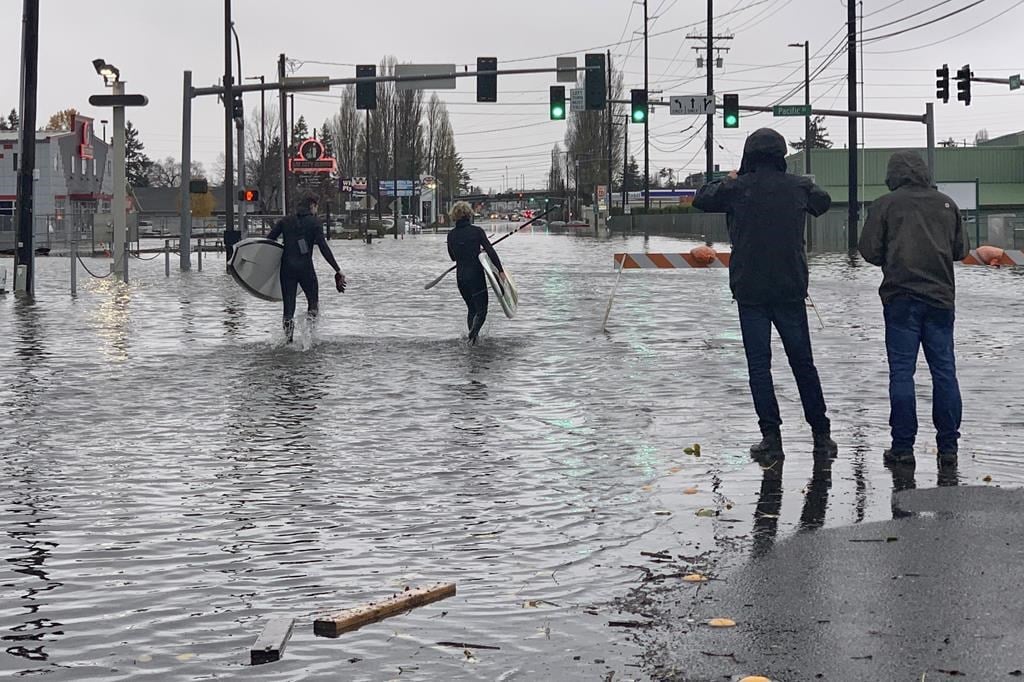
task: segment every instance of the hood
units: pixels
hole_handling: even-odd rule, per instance
[[[787,171],[787,165],[785,159],[787,152],[787,145],[784,137],[773,129],[767,128],[762,128],[751,133],[746,140],[739,174],[754,172],[760,165],[769,165],[783,172]]]
[[[459,228],[460,227],[464,227],[468,226],[472,224],[472,219],[468,218],[461,218],[455,222],[455,227]]]
[[[886,185],[892,191],[904,186],[927,187],[932,187],[932,178],[925,162],[917,152],[911,151],[901,151],[893,154],[888,163],[886,178]]]

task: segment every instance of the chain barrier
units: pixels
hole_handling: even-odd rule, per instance
[[[91,271],[81,256],[76,253],[75,256],[86,272],[95,279],[106,279],[111,277],[117,272],[117,266],[120,262],[115,263],[114,269],[109,273],[105,275],[97,275]]]

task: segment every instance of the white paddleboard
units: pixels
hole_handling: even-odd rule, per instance
[[[251,294],[261,299],[271,301],[279,301],[283,299],[280,282],[280,267],[284,249],[282,244],[277,241],[264,238],[249,238],[238,242],[234,247],[232,257],[228,264],[228,270],[238,284]]]
[[[511,319],[515,315],[518,305],[518,290],[506,266],[505,271],[506,281],[504,286],[486,252],[480,252],[479,259],[489,285],[497,298],[506,316]]]

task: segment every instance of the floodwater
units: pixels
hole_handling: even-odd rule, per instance
[[[78,298],[68,296],[68,260],[40,258],[36,304],[0,296],[0,640],[0,675],[46,673],[47,680],[342,679],[617,679],[641,678],[639,655],[607,604],[637,584],[642,551],[713,552],[764,532],[763,472],[745,453],[756,434],[737,322],[724,270],[624,272],[606,334],[598,330],[614,280],[612,252],[644,250],[644,241],[518,234],[497,247],[522,290],[519,316],[505,320],[494,301],[480,347],[465,345],[464,307],[451,276],[430,292],[422,286],[448,266],[441,235],[332,244],[351,284],[346,295],[335,294],[321,262],[322,318],[316,330],[301,329],[293,346],[282,344],[278,306],[250,298],[224,273],[222,256],[206,255],[204,271],[164,276],[163,260],[133,261],[131,286],[81,275]],[[829,255],[812,262],[812,294],[827,327],[812,334],[840,452],[828,482],[811,485],[810,439],[784,359],[776,371],[788,456],[782,481],[772,483],[771,536],[783,537],[807,522],[807,495],[814,493],[813,525],[836,526],[889,517],[893,481],[881,462],[888,408],[877,269]],[[966,483],[1021,484],[1015,449],[1022,435],[1021,330],[1024,281],[1019,271],[960,267],[958,341],[966,413],[959,479]],[[438,581],[456,581],[458,596],[330,640],[312,636],[312,616]],[[269,616],[295,616],[296,629],[282,662],[249,667],[248,650]],[[918,487],[937,485],[931,461],[929,384],[921,372]],[[650,251],[686,251],[694,244],[653,238]],[[499,648],[447,647],[437,642],[467,643]],[[683,453],[693,442],[702,444],[700,458]],[[714,519],[695,515],[703,507],[722,512]],[[110,261],[89,260],[95,272]]]

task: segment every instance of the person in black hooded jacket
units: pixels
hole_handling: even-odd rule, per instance
[[[469,332],[468,339],[471,344],[476,344],[479,334],[487,316],[489,299],[487,290],[488,286],[482,265],[479,260],[481,251],[485,251],[503,281],[505,276],[501,262],[483,229],[472,224],[473,212],[472,207],[466,202],[457,202],[452,206],[450,214],[456,225],[447,234],[447,247],[450,258],[456,262],[457,286],[467,306],[467,324]]]
[[[313,246],[316,245],[335,273],[335,284],[338,292],[344,292],[347,282],[325,238],[323,229],[317,217],[318,202],[315,196],[307,195],[300,200],[296,215],[279,220],[266,238],[275,240],[283,236],[284,251],[280,268],[280,277],[283,299],[283,325],[287,342],[292,342],[294,331],[294,313],[296,308],[297,290],[301,287],[307,299],[307,318],[314,321],[318,314],[319,291],[317,277],[313,262]]]
[[[836,452],[817,369],[814,364],[805,303],[808,287],[808,269],[804,242],[805,214],[820,216],[832,205],[830,196],[808,178],[787,173],[785,139],[773,129],[758,129],[747,138],[739,172],[700,188],[693,205],[703,211],[725,213],[733,249],[729,264],[731,290],[737,303],[753,401],[763,439],[750,450],[757,458],[782,456],[781,419],[771,372],[771,329],[773,324],[780,336],[797,383],[807,422],[812,426],[815,457],[832,457]]]

